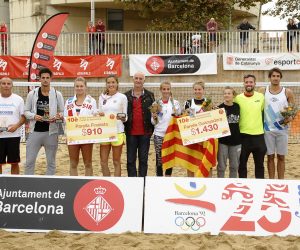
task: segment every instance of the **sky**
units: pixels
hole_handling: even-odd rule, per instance
[[[263,15],[261,21],[261,30],[286,30],[287,28],[287,20],[279,19],[279,17],[275,17],[267,16]],[[274,1],[263,5],[262,10],[263,11],[268,9],[275,5]]]

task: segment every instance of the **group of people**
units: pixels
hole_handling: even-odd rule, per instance
[[[155,99],[153,93],[144,87],[145,75],[138,71],[133,77],[133,88],[123,94],[119,92],[119,82],[117,77],[113,75],[106,77],[106,87],[99,97],[98,104],[94,98],[88,94],[86,79],[79,77],[74,80],[74,89],[75,95],[69,98],[64,102],[62,94],[51,86],[52,72],[47,68],[42,68],[39,73],[41,86],[29,92],[25,104],[22,98],[12,92],[13,83],[11,79],[6,77],[0,80],[0,144],[1,148],[0,157],[0,168],[2,172],[2,164],[10,163],[12,174],[19,174],[20,150],[20,128],[25,121],[29,121],[29,134],[26,146],[26,153],[25,174],[30,175],[34,174],[36,160],[41,146],[45,148],[47,163],[46,175],[54,175],[56,168],[56,154],[58,146],[58,137],[63,119],[70,116],[102,116],[113,113],[117,116],[117,141],[100,143],[100,163],[103,176],[111,176],[108,165],[110,151],[112,151],[112,158],[114,169],[113,176],[121,176],[121,159],[123,144],[127,144],[127,173],[129,177],[143,177],[147,176],[150,140],[153,135],[156,158],[156,176],[172,176],[172,169],[163,170],[161,153],[163,142],[171,117],[186,114],[193,115],[207,111],[206,105],[209,98],[205,98],[205,85],[204,81],[198,81],[193,84],[193,98],[189,99],[181,106],[179,102],[173,98],[170,82],[165,81],[160,84],[160,97]],[[288,124],[294,117],[283,117],[281,111],[286,107],[295,103],[294,96],[292,90],[279,85],[283,74],[279,68],[272,68],[268,75],[270,83],[267,87],[255,91],[256,80],[255,76],[250,74],[244,76],[244,92],[238,95],[233,88],[229,86],[224,88],[224,102],[216,106],[210,105],[214,108],[225,108],[231,135],[219,139],[219,148],[217,158],[217,177],[224,177],[228,158],[229,160],[229,177],[247,178],[247,162],[250,154],[253,154],[256,178],[264,178],[264,157],[267,152],[269,178],[275,178],[276,168],[279,180],[284,178],[285,164],[285,157],[288,145]],[[79,156],[81,151],[85,168],[85,175],[89,176],[93,175],[92,156],[93,144],[68,145],[70,161],[70,175],[78,175]],[[195,174],[188,171],[188,176],[192,177]],[[277,154],[277,165],[274,161]],[[138,157],[138,168],[136,163]]]
[[[88,47],[89,53],[90,55],[99,54],[104,54],[105,52],[105,34],[104,34],[106,29],[105,25],[102,19],[98,19],[98,20],[95,26],[92,21],[89,21],[87,26],[86,30],[89,34],[88,35]]]
[[[287,37],[287,48],[288,52],[292,52],[293,50],[293,44],[294,38],[296,43],[296,48],[297,52],[299,52],[300,34],[300,22],[297,23],[295,20],[296,19],[289,18],[288,21],[287,28],[288,32]]]

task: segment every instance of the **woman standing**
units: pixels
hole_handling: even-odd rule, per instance
[[[102,143],[100,145],[100,160],[103,176],[110,176],[110,171],[108,167],[108,160],[111,148],[114,168],[114,176],[121,176],[121,157],[123,144],[125,143],[126,139],[124,131],[124,123],[127,119],[127,110],[128,102],[126,97],[123,93],[118,92],[119,82],[117,77],[113,75],[106,77],[106,90],[100,95],[99,100],[99,115],[102,116],[113,113],[117,116],[117,131],[118,135],[117,138],[118,140],[114,142]]]
[[[185,102],[184,107],[185,111],[191,116],[193,116],[196,114],[210,110],[212,105],[210,99],[204,97],[204,92],[205,83],[202,81],[198,81],[193,84],[194,98],[190,99]],[[187,173],[188,177],[194,177],[194,173],[187,169]],[[210,170],[210,177],[211,175],[212,174]]]
[[[239,126],[240,108],[238,104],[233,101],[236,94],[235,90],[231,87],[227,86],[224,90],[224,102],[217,107],[224,108],[226,113],[227,118],[231,134],[232,135],[220,138],[219,139],[218,155],[217,176],[224,179],[224,177],[227,165],[227,159],[229,159],[229,178],[237,178],[238,169],[239,165],[239,161],[241,150],[241,142]]]
[[[96,100],[89,95],[87,95],[87,82],[83,77],[79,77],[75,79],[74,86],[75,96],[71,97],[66,101],[64,111],[64,117],[75,116],[92,116],[97,108]],[[78,145],[68,145],[68,148],[70,160],[70,176],[77,176],[78,174],[77,165],[78,167],[79,157],[80,151],[81,151],[85,168],[85,176],[93,176],[92,160],[92,156],[93,144],[80,144]]]
[[[172,115],[177,115],[181,114],[181,110],[180,103],[176,100],[173,99],[171,91],[171,83],[167,81],[160,83],[161,98],[157,100],[154,104],[160,108],[158,110],[152,113],[151,123],[154,125],[154,143],[156,155],[156,176],[163,176],[162,165],[162,146],[165,134],[170,121]],[[172,172],[172,168],[166,170],[165,176],[171,176]]]

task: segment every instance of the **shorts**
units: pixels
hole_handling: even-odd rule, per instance
[[[116,146],[120,146],[126,143],[126,136],[124,132],[122,133],[118,133],[117,136],[117,141],[111,142],[102,142],[101,145],[109,145]]]
[[[9,137],[7,138],[0,138],[0,149],[1,147],[0,154],[0,164],[6,164],[6,163],[10,164],[15,163],[19,163],[20,161],[20,137]]]
[[[287,155],[288,149],[288,131],[286,130],[280,130],[276,131],[265,131],[264,137],[267,148],[267,155],[272,155],[276,153],[280,155]]]

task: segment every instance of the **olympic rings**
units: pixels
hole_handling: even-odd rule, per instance
[[[196,231],[200,230],[200,228],[205,226],[206,224],[206,219],[203,217],[199,217],[196,219],[190,216],[184,219],[182,216],[179,216],[175,218],[175,225],[181,228],[182,230],[186,231],[190,229],[194,231]]]

